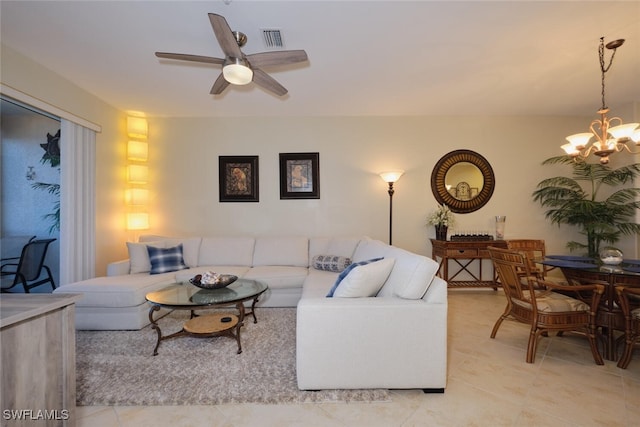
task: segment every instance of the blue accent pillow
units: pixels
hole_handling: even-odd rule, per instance
[[[383,259],[383,257],[379,257],[381,258],[376,258],[372,259],[350,264],[347,268],[340,273],[336,281],[331,289],[327,295],[327,297],[333,297],[335,291],[338,287],[341,281],[348,275],[350,271],[359,266],[366,265]]]
[[[149,256],[149,260],[151,265],[150,274],[157,274],[176,271],[188,268],[185,263],[183,257],[183,244],[178,245],[170,248],[158,248],[151,246],[147,246]]]

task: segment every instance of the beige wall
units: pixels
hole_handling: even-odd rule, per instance
[[[437,206],[429,185],[432,168],[441,156],[455,149],[471,149],[481,154],[492,164],[496,177],[496,189],[490,202],[478,212],[457,216],[457,230],[494,231],[494,215],[507,215],[506,237],[545,238],[550,252],[564,252],[565,241],[577,238],[575,231],[567,227],[557,228],[545,220],[542,208],[532,202],[531,194],[538,182],[544,178],[566,173],[561,167],[539,165],[545,158],[561,154],[559,148],[566,135],[582,131],[593,117],[354,117],[300,118],[170,118],[150,117],[149,122],[149,153],[151,204],[151,233],[171,235],[366,235],[386,241],[388,237],[389,198],[386,185],[376,173],[390,169],[405,169],[405,174],[395,185],[393,241],[395,245],[426,255],[431,254],[428,239],[434,235],[432,227],[425,226],[426,215]],[[2,82],[102,126],[103,132],[97,137],[97,274],[104,274],[107,262],[126,257],[125,241],[136,236],[124,230],[125,113],[117,110],[51,72],[10,50],[2,48]],[[282,152],[320,152],[320,200],[279,200],[278,154]],[[218,203],[218,159],[220,155],[259,155],[260,203]],[[625,253],[636,255],[636,239],[626,238],[619,245]]]
[[[124,184],[123,166],[125,162],[125,135],[126,117],[125,113],[116,109],[41,65],[30,60],[4,45],[0,45],[1,49],[0,76],[2,84],[24,93],[32,97],[101,126],[103,131],[96,135],[96,183],[98,189],[96,196],[97,225],[96,264],[96,274],[105,274],[107,262],[126,256],[126,249],[123,243],[126,239],[123,214],[124,202],[122,191]]]
[[[153,233],[173,235],[242,235],[366,235],[387,241],[389,199],[386,185],[376,172],[391,169],[405,169],[405,175],[395,184],[393,241],[395,245],[423,254],[430,254],[429,238],[434,236],[433,228],[425,226],[426,215],[437,206],[430,187],[430,173],[440,157],[450,151],[463,148],[478,151],[492,164],[496,177],[496,189],[490,202],[478,212],[456,215],[458,230],[494,232],[494,215],[507,215],[506,238],[545,238],[550,252],[564,252],[565,241],[579,237],[567,227],[559,229],[545,220],[543,209],[532,201],[531,194],[542,179],[564,173],[561,167],[539,165],[545,158],[560,154],[559,145],[565,136],[583,128],[589,119],[570,117],[334,117],[330,118],[262,118],[202,119],[150,118],[151,224]],[[259,155],[260,181],[260,203],[218,203],[218,159],[219,155]],[[320,200],[279,200],[278,156],[279,152],[320,152]],[[631,239],[620,244],[626,254],[635,252],[635,241]]]

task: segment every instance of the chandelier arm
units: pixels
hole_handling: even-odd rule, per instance
[[[596,146],[592,145],[590,147],[583,149],[585,150],[581,152],[580,157],[584,158],[584,159],[588,158],[593,151],[595,151],[595,147]]]
[[[590,126],[590,130],[598,140],[597,143],[603,145],[606,143],[607,137],[608,122],[605,114],[603,112],[602,116],[602,120],[596,120],[598,119],[592,121]],[[593,143],[592,146],[593,147],[596,143]],[[598,129],[594,126],[597,125]]]
[[[626,144],[617,144],[621,146],[622,147],[618,150],[616,151],[621,151],[625,150],[632,154],[640,154],[640,149],[639,151],[635,151],[631,150],[631,148]]]

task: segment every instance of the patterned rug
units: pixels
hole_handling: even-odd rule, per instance
[[[117,406],[154,405],[203,405],[233,403],[256,403],[269,404],[319,402],[359,402],[390,401],[388,390],[336,390],[302,391],[297,389],[295,343],[296,312],[294,308],[258,308],[257,313],[258,323],[254,325],[252,317],[245,318],[245,325],[241,330],[242,353],[238,355],[236,339],[225,336],[210,338],[180,337],[161,342],[157,356],[152,356],[157,333],[149,326],[139,331],[77,331],[77,405],[82,406],[96,405]],[[158,322],[164,335],[179,331],[188,317],[188,311],[175,311]]]

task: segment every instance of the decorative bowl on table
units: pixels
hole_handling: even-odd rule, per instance
[[[201,275],[199,274],[195,276],[188,281],[193,285],[203,289],[218,289],[227,287],[238,279],[238,277],[234,275],[225,274],[221,274],[209,271]]]
[[[615,248],[611,247],[606,247],[601,250],[599,255],[602,262],[607,265],[618,265],[622,263],[623,259],[623,253],[619,250]]]

